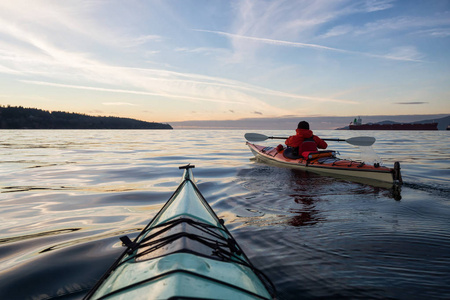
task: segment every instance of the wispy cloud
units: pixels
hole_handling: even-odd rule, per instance
[[[208,55],[216,55],[218,56],[223,55],[228,53],[229,51],[222,48],[204,47],[200,47],[196,48],[176,48],[175,51],[177,52],[186,53],[190,53]]]
[[[444,38],[449,29],[444,26],[450,26],[450,18],[444,14],[443,15],[429,16],[426,17],[422,16],[397,16],[390,18],[385,18],[361,24],[340,24],[333,27],[324,34],[318,37],[323,38],[328,38],[337,36],[348,35],[355,37],[366,36],[380,36],[391,35],[400,32],[406,32],[410,34],[423,33],[432,35],[437,34],[438,37],[442,32]]]
[[[186,100],[195,101],[203,101],[210,102],[225,103],[244,104],[246,103],[236,101],[232,101],[212,99],[208,98],[197,97],[185,96],[173,94],[157,93],[143,91],[131,90],[117,89],[96,87],[77,85],[64,84],[49,82],[38,81],[26,80],[20,80],[23,82],[31,84],[50,86],[58,87],[88,90],[104,92],[133,94],[137,95],[156,96],[170,98],[182,99]]]
[[[313,48],[318,49],[335,51],[342,52],[348,52],[350,51],[325,46],[314,44],[304,43],[285,41],[273,39],[257,37],[247,36],[236,34],[219,31],[203,30],[197,29],[196,31],[216,34],[232,38],[244,39],[245,40],[264,43],[264,44],[268,44],[282,46],[288,46],[302,48]]]
[[[417,105],[426,104],[429,102],[397,102],[394,104],[409,105]]]
[[[221,35],[232,38],[237,38],[254,42],[257,42],[271,45],[280,46],[292,47],[299,48],[307,48],[337,52],[348,54],[357,55],[361,55],[369,57],[384,59],[393,60],[413,61],[417,62],[421,62],[421,60],[414,57],[418,56],[416,51],[415,56],[400,54],[402,55],[390,54],[383,55],[361,52],[348,50],[330,47],[325,46],[316,44],[295,42],[279,40],[265,38],[246,36],[240,35],[224,32],[219,31],[201,30],[196,30],[198,31],[216,34]]]
[[[243,36],[264,38],[268,40],[286,41],[293,40],[297,40],[310,41],[315,39],[318,33],[331,24],[336,23],[340,19],[345,19],[349,16],[367,14],[392,8],[394,1],[390,0],[345,1],[309,1],[305,0],[293,1],[286,0],[274,1],[260,1],[249,0],[245,1],[241,1],[235,6],[236,16],[232,25],[226,32],[230,32],[234,34],[238,37]],[[250,51],[255,45],[250,46],[241,44],[242,38],[232,40],[236,53]],[[326,48],[333,48],[306,42],[296,44],[305,44],[301,47]],[[338,49],[339,52],[344,49]]]
[[[391,53],[385,55],[386,58],[394,60],[406,61],[421,62],[422,56],[422,55],[415,47],[411,46],[406,46],[404,47],[397,47],[393,49]]]
[[[102,105],[109,106],[136,106],[136,104],[125,102],[103,102]]]
[[[125,47],[129,47],[128,48],[140,46],[150,42],[159,42],[163,40],[163,38],[161,36],[157,35],[143,35],[145,36],[141,36],[124,39],[121,44]]]
[[[320,36],[318,37],[322,39],[327,39],[327,38],[345,35],[353,32],[356,29],[351,25],[348,24],[344,25],[339,25],[332,28],[324,34]]]
[[[22,73],[18,71],[4,66],[0,65],[0,73],[11,74],[20,74]]]
[[[445,38],[450,36],[450,28],[431,28],[433,29],[424,30],[420,30],[416,32],[416,34],[429,36],[437,38]]]
[[[368,0],[364,2],[365,8],[367,12],[372,12],[384,10],[392,8],[394,6],[393,3],[396,0]]]

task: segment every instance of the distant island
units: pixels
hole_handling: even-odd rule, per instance
[[[91,116],[83,114],[63,112],[59,111],[47,111],[33,108],[29,108],[6,106],[0,106],[0,129],[173,129],[171,125],[167,124],[152,122],[148,122],[127,118],[99,116]]]
[[[375,123],[362,124],[360,119],[355,119],[350,125],[341,128],[337,128],[337,130],[393,130],[447,130],[450,123],[450,116],[441,118],[430,120],[426,120],[413,122],[409,123],[401,123],[387,120]]]

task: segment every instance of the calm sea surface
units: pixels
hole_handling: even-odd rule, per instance
[[[395,161],[401,161],[404,184],[401,188],[401,200],[395,200],[393,189],[265,165],[253,160],[243,137],[245,131],[185,131],[140,131],[0,130],[0,299],[80,299],[123,251],[119,237],[126,234],[133,237],[149,222],[177,187],[183,173],[177,167],[189,163],[196,165],[194,172],[199,188],[219,216],[225,219],[225,223],[253,263],[270,277],[278,289],[278,299],[450,299],[450,131],[422,132],[380,132],[320,131],[314,132],[324,138],[346,138],[362,135],[376,136],[377,140],[373,148],[387,166],[392,166]],[[330,142],[328,147],[338,150],[343,157],[359,158],[359,148],[344,143]],[[260,131],[269,135],[289,135],[294,131]],[[276,146],[280,141],[269,141],[264,144]]]

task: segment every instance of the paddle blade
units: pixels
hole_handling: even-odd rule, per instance
[[[362,137],[355,137],[347,139],[346,140],[347,143],[358,146],[370,146],[374,144],[376,140],[374,137],[364,136],[360,136]]]
[[[270,138],[265,135],[256,133],[246,133],[244,136],[246,140],[250,141],[251,142],[255,142],[267,140],[268,138]]]

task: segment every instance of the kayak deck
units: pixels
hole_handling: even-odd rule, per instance
[[[181,298],[236,299],[273,299],[274,287],[266,277],[252,265],[237,243],[206,201],[193,181],[192,166],[187,166],[181,184],[159,212],[133,242],[126,238],[120,238],[127,245],[127,249],[88,295],[84,299],[158,299]]]
[[[255,156],[257,158],[266,163],[296,169],[312,171],[316,173],[348,177],[369,179],[392,184],[397,181],[401,182],[400,169],[398,162],[396,165],[398,165],[397,169],[380,166],[376,166],[359,162],[333,157],[324,157],[316,159],[302,159],[304,158],[292,159],[286,158],[283,154],[284,150],[278,151],[277,148],[258,145],[247,142],[247,145]]]

